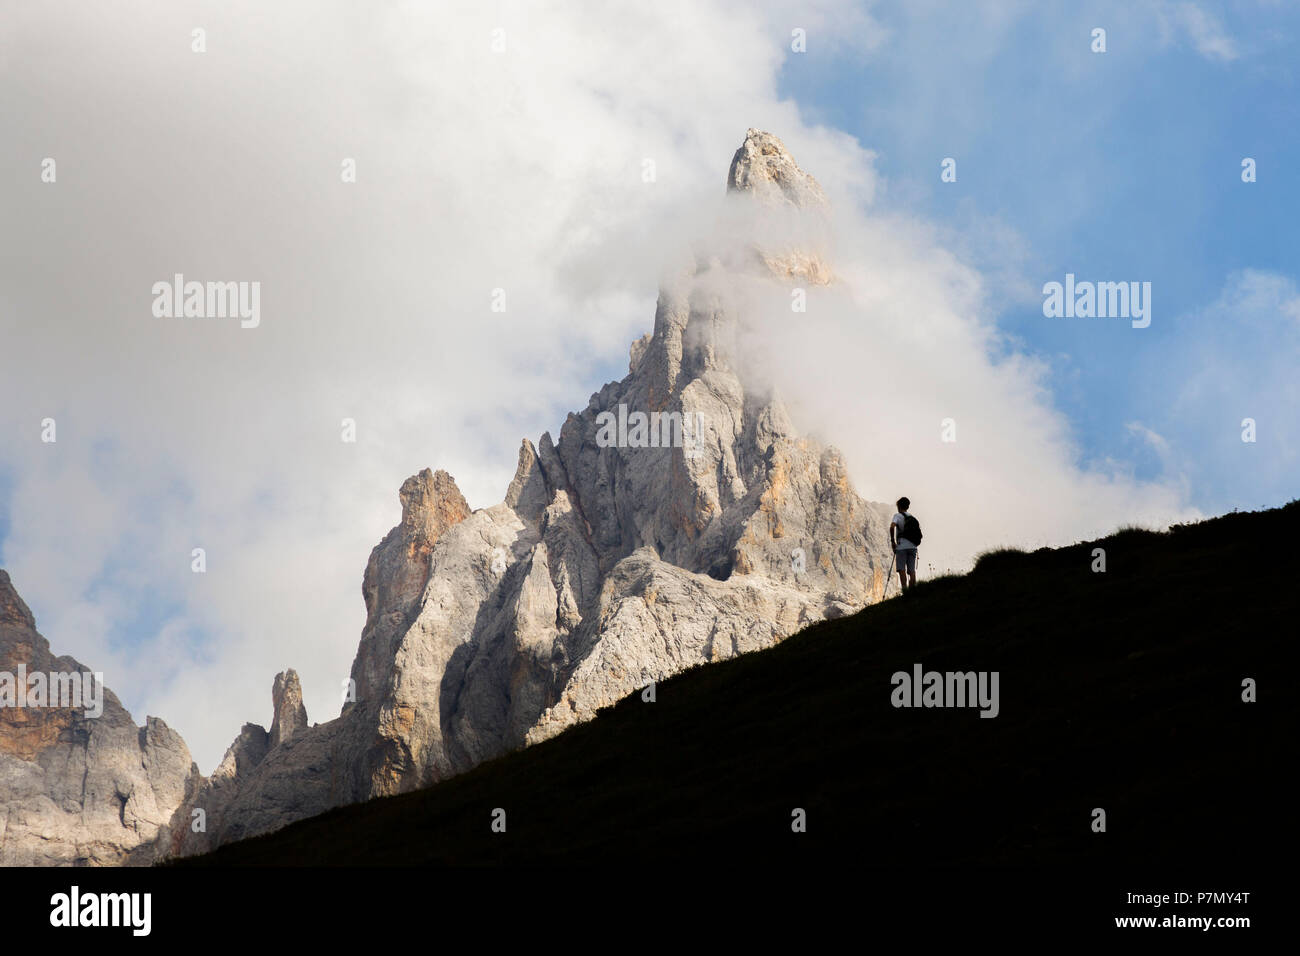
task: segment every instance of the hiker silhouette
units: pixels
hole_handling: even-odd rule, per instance
[[[909,513],[910,501],[907,497],[901,497],[896,503],[898,511],[891,520],[889,528],[890,543],[895,555],[895,561],[902,589],[904,593],[916,585],[916,558],[922,535],[919,521]]]

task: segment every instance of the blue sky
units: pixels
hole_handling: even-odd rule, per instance
[[[993,23],[984,15],[993,4],[946,5],[941,16],[917,16],[891,4],[872,8],[887,38],[866,58],[852,52],[787,57],[781,87],[811,118],[845,130],[877,153],[877,167],[887,182],[879,205],[907,210],[965,234],[1004,282],[990,290],[999,328],[1013,344],[1051,362],[1053,393],[1072,423],[1086,459],[1128,459],[1141,477],[1155,477],[1173,466],[1188,474],[1193,503],[1209,512],[1283,503],[1300,490],[1294,423],[1300,411],[1267,390],[1288,375],[1295,342],[1296,315],[1205,314],[1244,269],[1292,279],[1300,272],[1300,91],[1297,81],[1300,8],[1296,4],[1182,4],[1199,12],[1213,35],[1194,34],[1155,15],[1116,18],[1114,5],[1037,5]],[[1081,279],[1151,281],[1155,311],[1151,328],[1133,331],[1125,323],[1044,318],[1041,309],[1041,283],[1062,280],[1067,271]],[[1175,407],[1183,376],[1199,365],[1210,342],[1242,366],[1225,370],[1220,406]],[[1240,419],[1268,421],[1270,449],[1241,449]],[[1171,442],[1175,459],[1164,458],[1127,425],[1135,420]],[[1292,466],[1257,469],[1238,456],[1261,451]],[[1241,159],[1256,159],[1258,179],[1249,185],[1241,181]],[[957,159],[957,182],[940,182],[940,161]],[[1091,51],[1093,27],[1107,28],[1107,52]],[[1014,238],[988,234],[991,222],[1006,228]],[[1015,260],[1005,273],[995,267],[1000,256]],[[1164,4],[1168,20],[1178,13],[1177,5]]]

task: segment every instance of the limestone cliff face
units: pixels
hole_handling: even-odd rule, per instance
[[[787,299],[789,285],[833,282],[824,253],[825,195],[774,136],[752,129],[732,161],[727,183],[740,231],[661,288],[652,331],[632,344],[628,376],[602,388],[552,436],[524,442],[503,503],[472,512],[449,474],[424,470],[401,486],[402,521],[373,550],[362,581],[367,617],[352,670],[352,694],[335,720],[309,727],[296,675],[288,671],[274,680],[272,730],[246,724],[216,772],[186,795],[157,841],[160,855],[188,854],[270,830],[341,804],[418,788],[460,773],[507,750],[546,739],[638,689],[692,666],[767,647],[814,621],[850,612],[880,597],[890,557],[885,532],[891,510],[856,496],[839,453],[797,433],[781,400],[748,372],[741,356],[747,318],[730,290],[738,283],[766,283]]]
[[[101,715],[87,716],[87,707],[54,707],[49,697],[39,706],[18,706],[0,690],[0,740],[0,866],[39,865],[108,865],[151,862],[155,840],[187,796],[197,792],[201,779],[183,740],[161,720],[150,716],[143,727],[136,726],[113,692],[103,689]],[[37,632],[33,616],[12,585],[9,575],[0,569],[0,674],[87,675],[91,670],[70,657],[51,655],[48,642]]]

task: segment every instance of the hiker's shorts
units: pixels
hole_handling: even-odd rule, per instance
[[[917,548],[907,548],[896,551],[896,570],[901,573],[905,571],[913,576],[915,575]]]

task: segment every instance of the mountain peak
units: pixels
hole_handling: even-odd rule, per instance
[[[338,805],[411,790],[454,776],[513,749],[547,739],[647,685],[695,666],[770,646],[814,621],[842,616],[881,598],[892,556],[884,532],[891,509],[857,497],[839,455],[812,438],[800,437],[778,396],[752,375],[737,346],[745,297],[731,294],[712,264],[742,283],[755,275],[805,284],[831,281],[821,258],[828,209],[824,193],[775,136],[752,128],[730,165],[729,188],[760,200],[727,202],[707,267],[677,276],[660,289],[652,331],[632,344],[627,377],[607,384],[565,420],[557,435],[520,443],[514,477],[501,503],[472,512],[449,473],[425,469],[401,485],[402,520],[372,551],[362,582],[367,614],[340,717],[309,727],[291,671],[276,681],[274,725],[291,746],[277,746],[255,727],[233,743],[229,770],[207,781],[175,812],[163,852],[182,856],[270,830]],[[210,828],[199,836],[188,828],[195,807],[207,810]]]
[[[406,480],[399,491],[404,527],[425,531],[434,541],[448,528],[469,516],[470,510],[452,475],[441,469],[435,472],[426,468]]]
[[[728,191],[749,192],[764,201],[778,204],[785,203],[801,208],[827,206],[827,198],[816,180],[801,168],[778,137],[768,132],[750,128],[743,143],[734,155],[728,174]]]
[[[140,728],[98,675],[72,657],[53,655],[47,640],[36,631],[33,616],[6,572],[0,569],[0,669],[11,677],[23,668],[28,676],[47,675],[47,696],[42,703],[31,697],[24,703],[9,699],[0,712],[0,866],[149,864],[153,859],[155,838],[164,832],[187,792],[196,791],[200,777],[183,740],[161,720],[149,716]],[[98,685],[98,706],[91,695]]]

